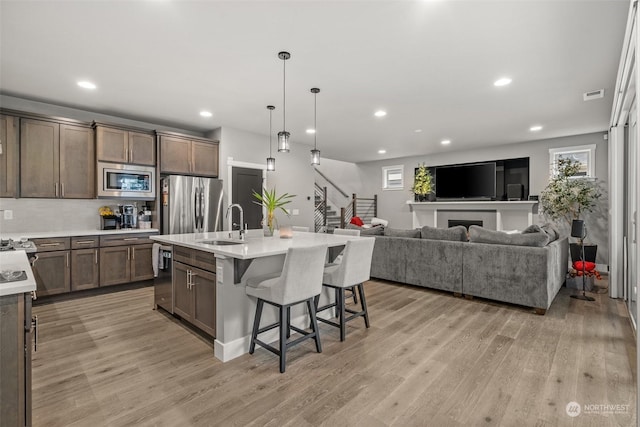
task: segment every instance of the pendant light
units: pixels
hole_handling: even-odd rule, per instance
[[[269,129],[269,156],[267,159],[267,171],[275,171],[275,158],[272,157],[272,150],[271,152],[272,146],[272,112],[275,108],[274,106],[270,105],[266,107],[269,111],[270,124]]]
[[[289,52],[283,51],[278,53],[278,57],[283,61],[283,130],[278,133],[278,152],[284,152],[286,153],[290,151],[290,147],[289,142],[290,133],[286,131],[286,60],[290,59],[291,56]]]
[[[321,90],[318,88],[313,88],[309,91],[314,94],[314,149],[311,150],[311,165],[320,165],[320,150],[317,149],[317,94]]]

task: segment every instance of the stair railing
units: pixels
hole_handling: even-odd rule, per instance
[[[327,212],[328,208],[327,199],[327,188],[319,186],[316,182],[315,186],[314,197],[314,218],[315,232],[318,233],[322,232],[326,234],[327,228]]]
[[[356,216],[360,217],[364,223],[370,223],[372,218],[377,217],[377,195],[374,195],[373,198],[369,198],[359,197],[354,193],[350,202],[346,207],[340,209],[340,224],[341,228],[345,228],[346,225],[350,223],[351,219]]]

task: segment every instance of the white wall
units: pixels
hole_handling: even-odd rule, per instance
[[[539,195],[548,183],[549,173],[549,149],[553,148],[592,144],[596,144],[596,176],[606,190],[608,175],[608,152],[607,141],[603,139],[605,132],[586,134],[521,143],[490,147],[467,151],[455,151],[444,153],[363,163],[358,163],[362,185],[362,193],[366,198],[378,193],[378,216],[390,221],[390,226],[396,228],[412,228],[412,214],[406,201],[414,198],[410,191],[413,181],[413,170],[421,163],[431,166],[450,164],[524,157],[530,157],[530,195]],[[605,190],[600,204],[602,209],[586,216],[590,241],[598,245],[598,263],[608,263],[608,223],[606,211],[607,199]],[[382,166],[404,165],[405,189],[396,191],[382,190]],[[539,222],[544,222],[544,218],[535,218]]]
[[[338,213],[341,207],[346,207],[352,199],[352,194],[356,194],[364,197],[370,197],[370,195],[363,195],[363,183],[366,178],[358,165],[350,162],[323,158],[320,165],[315,167],[321,172],[342,191],[348,195],[346,197],[339,192],[333,185],[329,183],[320,175],[316,174],[316,183],[322,187],[326,186],[328,202],[329,206],[334,207]]]
[[[267,172],[267,186],[270,190],[275,186],[278,194],[287,193],[297,195],[286,209],[299,209],[299,215],[287,217],[283,212],[276,215],[279,225],[293,225],[306,226],[313,230],[314,226],[313,217],[314,173],[309,161],[309,146],[292,142],[290,153],[277,153],[275,138],[272,153],[276,161],[276,170],[272,172]],[[230,179],[227,173],[229,157],[235,161],[265,165],[269,152],[267,136],[227,127],[222,127],[211,132],[206,136],[220,140],[220,178],[226,181]],[[228,205],[228,195],[225,193],[224,206]]]

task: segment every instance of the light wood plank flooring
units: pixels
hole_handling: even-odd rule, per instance
[[[276,356],[262,349],[224,364],[213,357],[212,344],[167,315],[153,310],[153,288],[144,288],[42,305],[33,309],[40,319],[39,344],[33,359],[33,426],[286,426],[618,426],[635,426],[635,340],[622,302],[600,294],[591,303],[568,298],[570,291],[563,288],[546,316],[538,316],[523,308],[477,300],[466,300],[447,293],[371,280],[365,285],[372,326],[367,331],[361,319],[350,323],[346,342],[340,343],[337,329],[321,324],[324,353],[316,354],[310,340],[288,352],[287,372],[280,375]],[[600,410],[570,418],[565,406],[569,403],[630,405],[627,411],[611,415]]]

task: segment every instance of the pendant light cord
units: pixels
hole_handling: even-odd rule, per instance
[[[314,95],[314,149],[317,150],[317,92],[315,92]]]
[[[272,155],[272,109],[270,109],[270,130],[269,134],[270,144],[270,149],[269,156],[271,159]]]
[[[283,131],[286,131],[286,59],[283,59]]]

